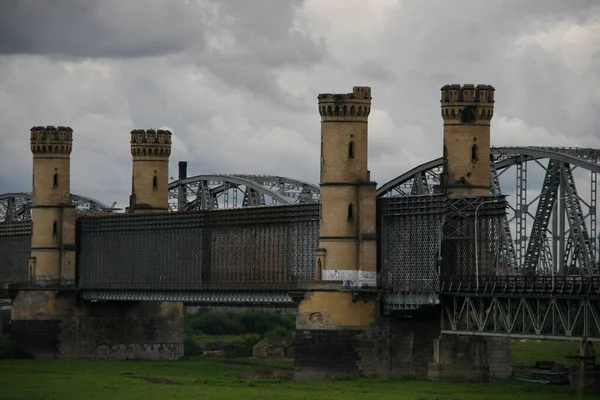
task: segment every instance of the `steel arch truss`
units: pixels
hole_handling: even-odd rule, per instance
[[[548,297],[488,295],[453,295],[444,297],[442,303],[442,333],[451,334],[491,336],[506,336],[539,339],[585,340],[600,341],[600,298],[596,296],[571,296],[547,298]]]
[[[30,211],[32,199],[32,193],[21,192],[19,193],[8,193],[0,195],[0,222],[17,221],[23,221],[31,219]],[[111,206],[106,205],[92,198],[75,194],[71,194],[71,201],[76,207],[78,211],[87,212],[111,212],[115,211],[114,204]]]
[[[169,207],[173,211],[210,210],[228,208],[236,208],[275,205],[306,204],[319,202],[320,191],[318,186],[305,182],[278,176],[254,175],[199,175],[192,177],[175,181],[169,184]]]
[[[517,275],[563,275],[598,276],[597,215],[597,176],[600,171],[600,150],[580,148],[536,147],[492,147],[491,181],[490,196],[509,195],[508,214],[502,223],[500,249],[508,263],[507,269]],[[440,184],[443,160],[440,158],[421,165],[385,184],[378,189],[378,197],[398,197],[433,194],[435,186]],[[516,180],[509,179],[508,170],[514,170]],[[536,187],[532,188],[530,182],[535,182]]]

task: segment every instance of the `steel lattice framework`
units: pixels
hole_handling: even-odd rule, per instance
[[[19,193],[8,193],[0,195],[0,222],[19,221],[31,220],[30,208],[33,194],[24,192]],[[71,194],[71,198],[72,202],[76,207],[78,211],[91,212],[106,212],[110,213],[115,211],[114,205],[110,206],[104,204],[99,201],[92,198],[75,194]]]
[[[492,185],[490,196],[508,195],[508,216],[502,223],[502,250],[513,273],[535,275],[569,275],[598,276],[597,217],[597,176],[600,171],[600,150],[579,148],[537,147],[500,147],[492,149],[493,162],[491,168]],[[435,185],[439,185],[443,159],[439,158],[421,165],[381,186],[378,190],[378,196],[386,198],[425,195],[433,194]],[[529,182],[540,183],[541,187],[531,188]],[[515,173],[515,180],[510,179],[509,174],[511,170]]]
[[[301,205],[146,215],[123,215],[80,218],[77,223],[78,241],[79,288],[85,298],[92,300],[156,300],[219,304],[231,304],[294,305],[288,292],[295,288],[296,282],[315,279],[314,257],[318,241],[319,208],[317,204]]]
[[[310,183],[284,177],[260,175],[199,175],[193,177],[177,180],[169,184],[169,203],[171,211],[207,210],[275,205],[307,204],[319,202],[319,187]]]

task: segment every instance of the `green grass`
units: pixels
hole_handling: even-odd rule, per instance
[[[566,387],[552,387],[508,380],[485,384],[440,383],[423,381],[392,379],[361,379],[320,382],[306,382],[272,378],[293,374],[293,368],[290,362],[273,362],[264,360],[209,358],[204,357],[171,362],[129,361],[63,361],[41,360],[10,360],[0,361],[0,400],[112,400],[129,399],[159,400],[216,399],[220,400],[237,399],[334,400],[338,399],[450,400],[498,400],[506,398],[528,400],[562,400],[568,398],[583,400],[593,398],[575,394]]]
[[[66,361],[44,360],[0,360],[0,400],[120,400],[217,399],[221,400],[234,399],[337,400],[365,399],[424,400],[535,400],[591,399],[596,397],[580,395],[567,387],[547,386],[511,380],[496,381],[484,384],[444,383],[389,378],[307,382],[290,380],[293,374],[292,362],[241,358],[231,359],[216,357],[194,357],[174,362],[128,361]],[[526,340],[512,340],[513,363],[532,365],[538,360],[565,362],[564,356],[577,352],[578,343],[570,342]],[[248,340],[247,335],[231,335],[225,336],[199,335],[194,338],[200,344],[213,342],[236,343]]]
[[[579,354],[579,342],[569,341],[548,340],[544,341],[527,339],[516,339],[511,341],[511,355],[513,364],[534,365],[536,361],[553,361],[563,363],[568,367],[572,366],[571,362],[564,356]]]

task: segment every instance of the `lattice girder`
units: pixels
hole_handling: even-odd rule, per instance
[[[458,295],[444,296],[442,300],[442,333],[451,334],[493,336],[509,335],[513,337],[518,337],[536,339],[556,339],[587,340],[600,341],[600,297],[596,296],[549,297],[543,296],[532,296],[480,295]]]

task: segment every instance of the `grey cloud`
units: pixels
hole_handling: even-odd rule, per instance
[[[3,2],[0,20],[0,53],[9,54],[54,54],[81,57],[140,57],[177,52],[194,43],[203,43],[203,10],[186,1],[170,2],[155,0],[146,1],[142,4],[135,2],[115,0],[58,0],[48,1],[26,0],[8,0]]]
[[[0,44],[0,100],[0,140],[0,187],[5,191],[30,190],[31,158],[27,144],[28,129],[35,124],[72,125],[76,135],[72,165],[73,191],[107,202],[126,202],[130,184],[129,130],[137,128],[168,126],[175,132],[170,176],[177,174],[177,160],[189,161],[188,174],[215,173],[249,173],[281,175],[318,183],[319,123],[316,95],[321,92],[349,92],[354,84],[373,86],[374,105],[370,120],[370,168],[374,179],[381,183],[442,154],[442,121],[439,114],[439,88],[446,83],[489,83],[497,88],[496,116],[492,128],[494,144],[552,144],[576,142],[592,147],[600,99],[594,90],[600,83],[599,70],[569,71],[555,51],[533,44],[517,50],[518,38],[552,27],[556,22],[587,23],[600,17],[594,1],[520,0],[485,2],[470,0],[452,2],[452,6],[432,0],[402,2],[386,11],[385,25],[369,26],[369,5],[349,16],[324,9],[335,2],[263,0],[181,1],[173,2],[95,1],[57,0],[52,3],[8,0],[0,18],[0,38],[11,37]]]

